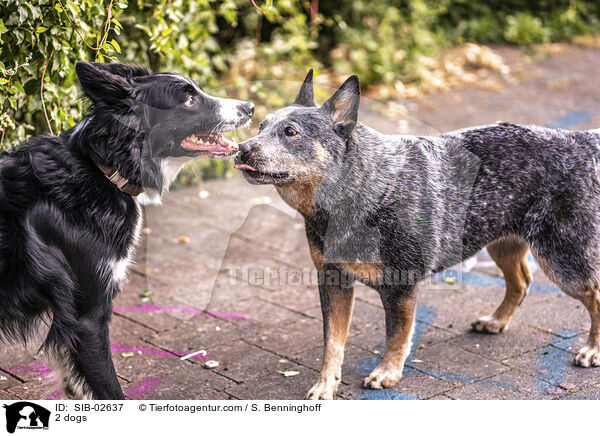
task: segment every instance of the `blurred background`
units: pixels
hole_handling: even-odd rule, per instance
[[[520,54],[536,58],[548,56],[558,49],[554,43],[565,41],[581,45],[597,45],[596,35],[600,29],[600,2],[593,0],[424,0],[359,0],[347,2],[320,0],[44,0],[35,1],[1,0],[0,8],[0,148],[5,149],[16,146],[30,136],[46,132],[57,134],[73,126],[81,117],[86,105],[80,96],[74,69],[76,60],[132,62],[149,66],[156,71],[173,71],[192,77],[213,94],[252,100],[257,104],[257,120],[274,108],[288,104],[295,87],[278,90],[277,81],[302,80],[309,66],[317,69],[317,82],[334,86],[350,74],[359,74],[364,95],[392,105],[385,111],[406,113],[402,102],[433,92],[442,92],[467,85],[496,89],[516,79],[504,61],[500,46],[524,46]],[[198,161],[179,178],[177,185],[193,184],[202,178],[231,176],[231,162]]]

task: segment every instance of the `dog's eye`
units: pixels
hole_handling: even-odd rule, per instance
[[[287,136],[295,136],[297,133],[294,129],[290,127],[286,127],[284,130],[284,134]]]
[[[187,100],[186,100],[184,104],[187,106],[192,106],[194,104],[195,100],[196,99],[192,96],[189,96]]]

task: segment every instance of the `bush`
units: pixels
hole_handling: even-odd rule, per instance
[[[597,32],[600,27],[600,2],[593,0],[414,0],[357,0],[350,2],[331,2],[311,0],[49,0],[3,0],[0,17],[0,148],[13,147],[31,135],[49,131],[55,134],[72,126],[82,115],[84,104],[79,97],[74,68],[76,60],[123,61],[144,64],[155,70],[169,70],[191,76],[215,94],[228,94],[260,103],[278,106],[286,103],[280,92],[253,81],[258,79],[301,80],[309,66],[327,68],[339,75],[358,74],[364,87],[373,84],[417,83],[436,68],[429,58],[441,49],[468,42],[524,44],[562,40],[578,35]],[[227,171],[227,164],[213,163],[199,166],[200,175],[219,175]]]

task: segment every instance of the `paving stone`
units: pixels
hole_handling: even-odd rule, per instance
[[[219,361],[219,366],[214,371],[239,383],[247,382],[258,377],[263,377],[281,371],[288,371],[292,368],[297,368],[296,364],[277,355],[241,340],[224,345],[207,348],[210,358]]]
[[[226,399],[215,395],[215,391],[235,386],[234,382],[216,373],[201,366],[183,362],[179,365],[165,362],[165,358],[158,358],[147,362],[157,369],[156,373],[145,376],[141,376],[133,382],[123,386],[124,393],[130,399],[161,399],[165,398],[185,400],[204,399]]]
[[[169,297],[169,292],[163,284],[138,274],[132,274],[126,287],[116,298],[113,303],[116,316],[132,320],[156,331],[172,329],[179,326],[182,322],[191,318],[203,309],[191,307],[174,299]],[[152,296],[146,301],[142,301],[140,294],[146,290],[152,291]]]
[[[66,399],[57,384],[55,384],[52,380],[44,379],[34,383],[19,383],[12,386],[11,388],[7,389],[8,394],[23,400],[32,400],[55,399]]]
[[[284,325],[303,318],[303,315],[260,298],[251,298],[239,301],[234,300],[222,305],[209,305],[207,309],[212,312],[230,312],[243,314],[247,317],[243,324],[247,325],[251,325],[257,329],[270,328]]]
[[[546,330],[562,337],[570,337],[588,331],[590,327],[590,318],[589,313],[582,304],[581,302],[566,295],[557,295],[550,299],[540,303],[529,305],[518,310],[514,318],[541,330]]]
[[[0,391],[0,400],[17,400],[20,398],[7,391],[1,390]]]
[[[469,331],[462,336],[445,343],[451,346],[455,346],[463,348],[477,354],[483,355],[492,360],[499,361],[539,348],[556,340],[556,336],[538,330],[518,321],[512,321],[509,329],[497,334],[488,334]]]
[[[567,395],[564,399],[575,400],[600,400],[600,383],[596,382],[589,382],[587,387],[582,388],[581,390],[571,394]]]
[[[257,334],[254,330],[243,324],[243,322],[237,323],[230,322],[223,319],[207,316],[198,315],[188,320],[184,321],[176,328],[144,337],[144,341],[161,348],[167,350],[174,352],[186,351],[191,352],[214,346],[228,343],[244,337]]]
[[[247,341],[269,351],[288,358],[295,358],[303,351],[314,348],[322,343],[322,329],[321,322],[317,320],[308,318],[303,318],[295,322],[287,325],[281,328],[266,329],[259,332],[256,335],[246,338]]]
[[[277,290],[272,292],[266,292],[260,295],[263,299],[297,312],[309,313],[310,309],[318,309],[320,312],[320,303],[318,290],[316,286],[306,285],[284,285]]]
[[[427,399],[431,400],[454,400],[454,399],[450,397],[445,394],[440,394],[433,397]]]
[[[560,395],[552,395],[548,393],[547,389],[553,386],[548,383],[537,381],[532,376],[516,370],[511,370],[490,378],[484,379],[455,389],[444,394],[453,399],[462,400],[527,400],[550,399],[558,397]]]
[[[409,363],[410,366],[434,376],[448,381],[452,383],[465,384],[472,383],[484,378],[492,377],[508,370],[506,366],[495,362],[477,354],[467,351],[463,349],[455,343],[455,339],[416,350],[412,359]]]
[[[552,345],[562,350],[576,354],[580,349],[586,345],[588,337],[588,333],[587,332],[565,339],[559,336],[556,340]]]
[[[245,383],[237,385],[233,387],[225,389],[225,392],[238,399],[257,400],[302,400],[316,379],[317,373],[308,368],[298,365],[292,364],[286,367],[291,371],[298,371],[299,375],[291,377],[285,377],[276,371],[266,376],[255,378]]]
[[[491,314],[498,307],[504,296],[505,291],[503,287],[496,285],[481,285],[463,284],[456,289],[444,290],[429,289],[425,286],[420,287],[418,295],[418,305],[432,307],[435,312],[435,318],[431,323],[436,326],[460,333],[471,331],[471,324],[482,316]],[[540,293],[533,293],[523,301],[522,308],[529,306],[549,298],[548,294]]]
[[[563,385],[563,396],[567,391],[580,390],[588,387],[590,382],[594,382],[600,380],[600,368],[582,368],[575,366],[573,362],[574,354],[565,351],[552,346],[548,346],[539,350],[533,351],[505,361],[503,363],[526,373],[532,376],[541,383],[549,383],[555,386],[559,387]],[[541,388],[537,391],[542,391],[545,389]]]

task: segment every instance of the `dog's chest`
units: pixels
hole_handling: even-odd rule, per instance
[[[113,282],[119,286],[124,282],[127,277],[130,266],[133,262],[135,253],[140,237],[143,218],[141,207],[136,199],[135,201],[136,213],[135,222],[131,230],[131,236],[129,239],[126,255],[122,257],[113,259],[111,262],[112,278]]]

